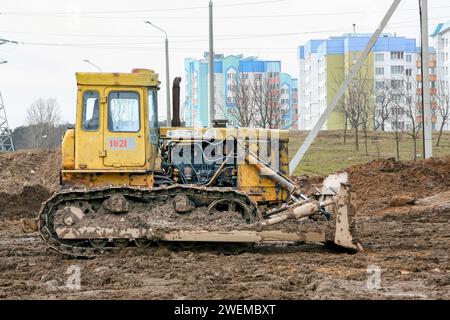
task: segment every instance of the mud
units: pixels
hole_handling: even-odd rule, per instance
[[[431,159],[412,162],[398,162],[393,159],[376,160],[364,165],[356,166],[348,169],[349,175],[349,180],[360,201],[359,214],[364,215],[368,215],[377,210],[385,208],[389,205],[393,196],[408,196],[419,199],[450,189],[450,156],[445,158]]]
[[[136,248],[87,260],[66,259],[48,249],[35,232],[24,233],[23,222],[7,220],[0,222],[0,299],[20,298],[43,299],[55,298],[70,299],[188,299],[308,299],[450,299],[449,231],[450,215],[450,192],[435,197],[422,199],[415,206],[404,208],[390,208],[375,215],[357,218],[357,231],[366,251],[356,254],[350,254],[334,251],[319,244],[302,245],[288,244],[276,244],[258,245],[239,255],[224,255],[212,250],[194,249],[189,250],[152,247],[145,249]],[[78,269],[80,273],[80,289],[74,287],[73,277]]]
[[[24,151],[0,154],[0,219],[31,217],[35,216],[41,205],[51,194],[59,189],[59,171],[61,159],[60,154],[60,150],[41,150],[39,151]]]
[[[3,180],[0,192],[17,197],[14,204],[1,203],[0,234],[0,299],[259,299],[450,299],[450,158],[444,158],[414,163],[397,163],[390,160],[376,161],[364,166],[349,168],[350,181],[361,200],[358,214],[355,218],[355,226],[358,237],[365,250],[356,254],[337,252],[321,244],[302,245],[290,243],[256,245],[239,255],[225,255],[217,251],[202,248],[187,250],[176,247],[171,249],[153,246],[149,248],[128,248],[122,252],[108,254],[92,259],[69,259],[49,250],[33,229],[33,218],[39,208],[30,200],[39,195],[35,190],[18,186],[17,191],[11,186],[16,182]],[[390,200],[396,195],[408,195],[416,199],[415,204],[398,207],[389,207]],[[52,186],[57,185],[57,174],[50,174],[56,181],[37,178],[42,191],[53,192]],[[0,155],[0,177],[6,176],[3,170],[9,166]],[[22,166],[22,172],[14,173],[19,177],[26,177],[30,167]],[[319,179],[311,182],[307,177],[303,182],[312,190]],[[79,288],[76,281],[78,272],[81,278]]]

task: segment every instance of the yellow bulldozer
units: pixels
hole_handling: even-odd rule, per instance
[[[77,73],[77,105],[75,126],[66,131],[62,144],[61,191],[55,194],[43,204],[38,218],[40,234],[50,247],[64,254],[79,257],[87,257],[132,246],[145,247],[155,244],[166,246],[175,245],[187,248],[201,244],[238,251],[251,244],[267,242],[323,242],[354,251],[361,250],[361,246],[352,236],[351,216],[355,213],[354,201],[348,184],[340,177],[331,177],[321,191],[307,197],[288,175],[288,131],[245,128],[228,128],[218,120],[214,128],[190,128],[181,126],[179,112],[179,78],[175,78],[173,92],[173,119],[171,124],[160,128],[158,120],[157,94],[159,87],[158,74],[151,70],[135,69],[130,73]]]

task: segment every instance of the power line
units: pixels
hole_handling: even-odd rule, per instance
[[[175,11],[197,9],[205,9],[204,5],[196,7],[179,8],[167,9],[140,10],[118,11],[89,12],[77,13],[69,13],[55,12],[51,13],[37,12],[1,12],[1,14],[10,15],[21,15],[28,16],[65,18],[70,17],[94,19],[147,19],[149,16],[101,16],[83,15],[86,14],[112,14],[110,13],[120,14],[136,12],[142,13],[143,12]],[[259,19],[299,17],[318,16],[332,16],[351,15],[366,14],[370,12],[359,10],[361,11],[321,12],[323,13],[316,12],[293,14],[263,15],[244,15],[222,16],[217,16],[216,19]],[[155,16],[151,19],[165,19],[188,20],[207,19],[207,16]],[[216,7],[221,7],[242,6],[256,4],[265,4],[273,2],[279,2],[287,0],[275,0],[271,1],[265,1],[245,3],[221,5],[216,5]],[[439,6],[437,7],[432,7],[429,9],[448,9],[450,6]],[[397,11],[418,11],[414,8],[405,8]],[[384,12],[384,10],[373,10],[369,13]]]
[[[58,16],[75,16],[95,14],[113,14],[136,13],[141,13],[145,12],[149,13],[154,12],[162,12],[173,11],[190,10],[205,9],[205,6],[194,6],[190,7],[169,8],[159,9],[151,9],[147,10],[143,9],[139,10],[120,10],[106,11],[102,11],[68,12],[53,12],[21,11],[7,11],[1,12],[2,14],[15,15],[22,15],[51,16],[51,15]],[[268,0],[266,1],[242,2],[238,3],[222,4],[215,5],[215,7],[232,7],[253,5],[268,4],[273,3],[284,2],[288,0]]]
[[[13,34],[36,35],[70,37],[90,37],[113,38],[160,38],[156,36],[144,35],[126,35],[104,34],[77,34],[55,33],[26,32],[24,31],[13,31],[1,30],[0,32]],[[308,34],[344,31],[352,31],[351,28],[337,28],[333,29],[299,32],[282,33],[264,34],[251,34],[229,35],[221,35],[214,37],[219,40],[223,40],[246,39],[250,37],[261,37],[284,36],[288,36]],[[171,42],[186,42],[203,41],[207,39],[206,35],[171,35],[171,38],[189,38],[192,40],[176,40]],[[417,22],[417,20],[403,20],[405,21],[392,22],[387,26],[394,26]],[[448,19],[450,19],[449,15],[448,16],[438,17],[429,20],[438,21]],[[359,29],[368,30],[374,28],[369,26],[360,26]]]

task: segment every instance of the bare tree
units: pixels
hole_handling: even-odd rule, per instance
[[[413,142],[413,160],[417,160],[417,141],[420,131],[422,127],[422,121],[418,121],[417,118],[416,106],[417,98],[416,100],[417,95],[413,91],[413,84],[414,82],[412,76],[407,76],[402,80],[395,80],[398,81],[402,81],[399,84],[400,88],[396,88],[401,96],[402,97],[401,102],[403,105],[404,114],[408,120],[408,124],[405,133],[410,136]]]
[[[394,106],[391,108],[389,120],[391,125],[392,132],[393,131],[396,144],[396,152],[397,160],[400,160],[400,142],[405,130],[404,113],[405,115],[404,109],[404,105],[402,102],[402,95],[398,93],[393,95]]]
[[[237,126],[244,127],[250,127],[254,125],[255,121],[255,105],[252,99],[252,81],[249,79],[247,74],[239,73],[233,78],[232,82],[227,85],[228,89],[227,96],[227,101],[226,105],[221,104],[219,107],[221,108],[223,113],[234,122]],[[219,100],[223,102],[223,99]]]
[[[374,130],[381,129],[381,131],[385,131],[385,126],[390,116],[390,110],[392,102],[393,92],[390,81],[388,80],[384,80],[381,86],[377,85],[376,90],[376,115],[374,118]]]
[[[60,107],[55,98],[48,98],[46,99],[40,98],[35,101],[32,104],[27,110],[26,117],[27,124],[32,128],[32,135],[29,136],[30,144],[35,148],[47,148],[47,149],[56,144],[60,137],[57,134],[57,130],[55,130],[61,122]]]
[[[436,146],[439,146],[441,139],[444,127],[448,123],[450,116],[450,96],[448,83],[442,80],[437,82],[437,93],[435,97],[437,104],[437,108],[439,113],[441,117],[441,122],[439,131],[439,135],[437,141]]]
[[[341,108],[341,113],[342,111],[351,128],[355,133],[355,150],[359,152],[359,138],[360,130],[363,130],[366,148],[367,151],[367,133],[369,129],[369,124],[374,115],[371,111],[373,106],[373,82],[369,76],[369,67],[365,67],[360,70],[355,78],[349,86],[344,97],[344,102]]]
[[[261,76],[263,75],[254,77],[250,87],[251,89],[255,113],[255,124],[257,127],[274,129],[279,128],[281,123],[280,100],[280,91],[279,84],[275,83],[274,78],[267,76]]]

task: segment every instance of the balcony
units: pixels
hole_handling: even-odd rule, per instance
[[[430,60],[428,64],[430,68],[432,68],[436,67],[436,60]],[[416,66],[417,68],[421,68],[421,61],[420,59],[416,61]]]
[[[422,123],[423,122],[422,120],[422,116],[416,116],[416,120],[418,123]],[[437,123],[437,118],[436,116],[432,116],[431,119],[432,123],[435,123],[433,124]]]
[[[437,75],[435,74],[430,74],[429,77],[430,81],[434,82],[437,81]],[[422,79],[422,75],[418,74],[417,76],[416,74],[416,79],[417,81],[421,81]]]
[[[430,91],[430,95],[437,95],[437,89],[435,88],[431,88]],[[422,96],[422,88],[417,88],[416,90],[416,94],[420,96],[421,94]]]
[[[431,109],[435,109],[434,110],[438,108],[437,102],[433,101],[432,103],[431,101]],[[416,104],[416,108],[419,110],[421,110],[422,106],[421,102],[417,102]]]

